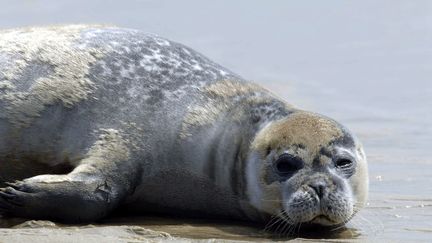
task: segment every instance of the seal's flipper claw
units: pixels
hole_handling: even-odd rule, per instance
[[[23,185],[24,184],[20,181],[17,181],[13,182],[5,182],[6,185],[17,190],[21,190]]]
[[[17,195],[16,194],[8,193],[5,191],[0,191],[0,196],[1,196],[7,200],[11,200],[17,197]]]

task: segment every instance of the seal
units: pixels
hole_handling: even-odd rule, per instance
[[[1,31],[0,36],[0,204],[1,215],[69,222],[89,222],[101,219],[117,209],[124,209],[136,213],[159,213],[177,215],[218,217],[266,222],[276,221],[279,226],[313,224],[333,226],[344,224],[365,204],[368,186],[366,158],[360,142],[349,130],[330,118],[293,107],[264,88],[244,79],[185,46],[154,35],[130,29],[105,26],[71,25],[67,26],[24,28]]]

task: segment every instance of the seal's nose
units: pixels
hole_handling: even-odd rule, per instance
[[[325,183],[321,181],[317,181],[319,182],[312,182],[309,184],[309,188],[310,187],[313,189],[320,199],[323,197],[325,189]]]

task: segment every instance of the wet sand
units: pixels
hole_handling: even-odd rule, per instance
[[[295,235],[294,239],[300,241],[321,241],[398,242],[429,242],[432,237],[432,106],[432,27],[431,23],[432,1],[375,1],[369,0],[353,2],[339,1],[318,1],[313,4],[302,1],[216,1],[211,2],[195,0],[177,1],[158,0],[136,1],[65,1],[30,0],[10,2],[1,6],[0,28],[34,25],[66,23],[109,23],[155,33],[190,46],[248,79],[255,80],[296,106],[324,114],[338,120],[356,133],[362,141],[368,156],[370,176],[369,205],[349,222],[346,230],[333,234]],[[130,242],[184,240],[188,242],[192,239],[205,242],[236,241],[285,241],[293,238],[275,238],[266,234],[260,227],[234,222],[138,217],[108,219],[103,223],[84,226],[55,225],[49,222],[30,222],[20,226],[0,229],[0,242],[90,242]],[[19,225],[22,221],[3,221],[2,226]]]
[[[262,226],[246,222],[240,222],[221,220],[193,219],[158,217],[153,216],[125,217],[117,217],[106,218],[103,222],[85,225],[66,225],[43,220],[7,219],[2,221],[4,228],[0,228],[0,239],[9,242],[25,242],[31,240],[36,240],[46,242],[87,242],[94,239],[98,242],[139,242],[148,240],[158,242],[172,241],[199,242],[218,242],[222,241],[231,242],[252,242],[273,241],[277,242],[295,240],[300,241],[304,241],[324,239],[330,240],[335,238],[339,241],[352,240],[360,235],[355,228],[345,228],[333,231],[306,232],[302,232],[295,228],[292,236],[274,234],[273,232],[264,231]]]

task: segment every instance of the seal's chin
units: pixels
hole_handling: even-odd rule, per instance
[[[294,226],[299,227],[299,231],[301,229],[308,229],[312,228],[317,229],[324,229],[337,227],[341,226],[345,224],[343,221],[339,222],[323,214],[320,214],[316,216],[311,219],[304,219],[297,221],[295,221],[289,217],[286,213],[282,213],[284,214],[280,214],[280,216],[281,220],[290,225]]]
[[[278,215],[277,219],[270,220],[270,222],[266,225],[271,225],[272,227],[265,227],[268,228],[274,228],[277,232],[280,228],[284,228],[292,229],[293,227],[303,232],[308,232],[308,230],[312,229],[316,232],[323,230],[327,232],[329,228],[330,229],[335,229],[339,228],[345,224],[345,221],[338,221],[324,214],[318,213],[314,215],[308,215],[311,217],[305,218],[295,218],[291,216],[283,209]],[[279,225],[285,225],[282,227]]]
[[[328,216],[324,214],[318,214],[309,218],[305,218],[301,219],[297,218],[297,220],[290,219],[290,218],[286,213],[283,218],[288,221],[290,224],[299,225],[297,224],[310,225],[315,225],[327,227],[334,226],[338,226],[344,224],[344,220],[340,221],[333,219]]]
[[[336,215],[339,217],[331,217],[334,215],[329,214],[325,214],[327,213],[319,210],[316,210],[315,213],[311,213],[309,210],[309,214],[305,213],[304,215],[305,211],[299,212],[291,211],[291,216],[287,213],[284,214],[284,219],[290,223],[290,224],[297,225],[301,224],[304,225],[315,225],[329,227],[334,226],[338,226],[342,225],[346,223],[350,217],[344,217],[341,215]]]

